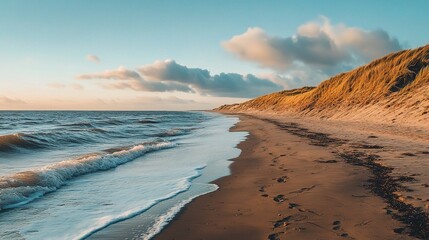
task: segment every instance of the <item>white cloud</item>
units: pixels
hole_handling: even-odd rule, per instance
[[[355,27],[349,27],[343,24],[332,25],[329,19],[322,16],[318,22],[310,22],[299,27],[298,32],[299,35],[311,37],[316,37],[320,34],[323,33],[333,40],[338,47],[345,50],[351,55],[355,55],[354,57],[366,62],[383,56],[389,53],[400,50],[403,48],[397,39],[391,36],[385,31],[381,29],[370,31],[363,30]]]
[[[250,74],[246,75],[242,75],[234,73],[223,73],[212,75],[208,70],[199,68],[190,68],[179,64],[172,60],[165,60],[163,61],[157,61],[152,64],[146,65],[135,70],[131,70],[121,67],[115,70],[109,70],[99,73],[82,74],[76,77],[78,79],[105,79],[118,80],[111,82],[103,83],[103,86],[110,88],[123,89],[127,88],[139,91],[160,92],[170,92],[172,91],[197,93],[207,95],[229,97],[253,97],[264,94],[283,89],[279,84],[264,78],[260,78]]]
[[[290,84],[291,78],[296,83],[303,70],[307,71],[306,76],[299,81],[318,83],[325,78],[340,72],[349,70],[376,58],[381,57],[391,52],[401,50],[402,46],[396,38],[391,37],[388,33],[381,29],[369,31],[353,27],[349,27],[343,24],[332,24],[327,17],[322,17],[317,21],[310,22],[299,26],[296,34],[286,37],[269,36],[263,29],[255,27],[249,29],[242,34],[234,36],[221,44],[229,52],[243,60],[257,63],[261,67],[272,69],[282,75],[283,80]],[[317,79],[304,79],[310,77],[317,77]]]
[[[326,66],[334,65],[345,60],[348,60],[349,56],[345,50],[339,48],[326,34],[321,33],[316,37],[311,37],[300,35],[284,38],[272,37],[267,34],[260,28],[249,28],[245,33],[238,35],[223,43],[223,47],[230,52],[242,59],[259,63],[263,67],[272,68],[278,70],[285,70],[292,67],[295,62],[302,62],[308,64]]]
[[[112,70],[107,70],[103,72],[99,73],[82,74],[82,75],[77,76],[77,79],[92,79],[96,78],[101,79],[105,79],[126,80],[131,80],[129,79],[136,80],[141,80],[141,76],[136,72],[131,70],[129,70],[122,66],[121,65],[118,69]]]
[[[95,63],[100,63],[101,60],[100,59],[98,56],[92,54],[88,54],[86,57],[87,60]]]

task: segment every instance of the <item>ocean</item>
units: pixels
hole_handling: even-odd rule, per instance
[[[132,231],[126,230],[128,237],[134,239],[149,239],[156,235],[179,211],[182,207],[196,197],[216,190],[217,186],[209,182],[229,174],[230,159],[237,157],[241,151],[235,147],[246,138],[247,132],[229,132],[229,129],[238,122],[238,117],[228,116],[206,112],[171,112],[143,111],[139,112],[35,111],[0,111],[0,239],[80,239],[103,238],[103,234],[118,233],[117,229],[126,227],[128,221],[133,227]]]

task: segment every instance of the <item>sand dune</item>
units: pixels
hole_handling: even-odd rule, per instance
[[[334,119],[363,120],[378,122],[400,123],[410,125],[429,126],[429,45],[411,50],[406,50],[390,54],[349,72],[343,73],[326,80],[316,87],[308,87],[278,92],[259,97],[240,104],[224,105],[214,110],[226,112],[256,112],[291,113],[295,115]]]

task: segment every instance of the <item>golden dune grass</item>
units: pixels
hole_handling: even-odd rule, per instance
[[[257,111],[281,113],[288,112],[303,115],[327,118],[346,119],[356,119],[398,122],[413,124],[429,124],[429,44],[420,48],[393,53],[349,72],[339,74],[323,82],[316,87],[306,87],[298,89],[288,90],[270,94],[256,98],[240,104],[224,105],[214,110],[233,112],[242,112]]]

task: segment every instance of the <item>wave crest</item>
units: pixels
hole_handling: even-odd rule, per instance
[[[13,150],[17,148],[36,148],[40,147],[40,144],[30,139],[26,139],[28,135],[21,133],[14,133],[16,134],[2,135],[0,137],[0,151],[5,152]]]
[[[77,145],[85,143],[96,142],[100,138],[108,136],[109,132],[103,129],[93,127],[95,128],[89,128],[84,131],[77,129],[78,130],[68,129],[63,129],[59,128],[48,131],[43,131],[27,133],[17,133],[6,135],[0,135],[0,152],[11,152],[20,150],[25,149],[34,149],[43,148],[56,147],[60,145]]]
[[[170,137],[184,135],[188,134],[193,130],[196,128],[175,128],[167,130],[153,135],[156,137]]]
[[[133,160],[149,152],[174,147],[176,144],[169,142],[150,142],[138,145],[122,150],[107,154],[92,154],[83,156],[79,158],[63,161],[32,170],[20,172],[9,176],[0,177],[0,210],[3,209],[11,208],[25,204],[49,192],[54,191],[64,185],[66,181],[78,176],[94,172],[106,170],[114,168],[120,165]]]

